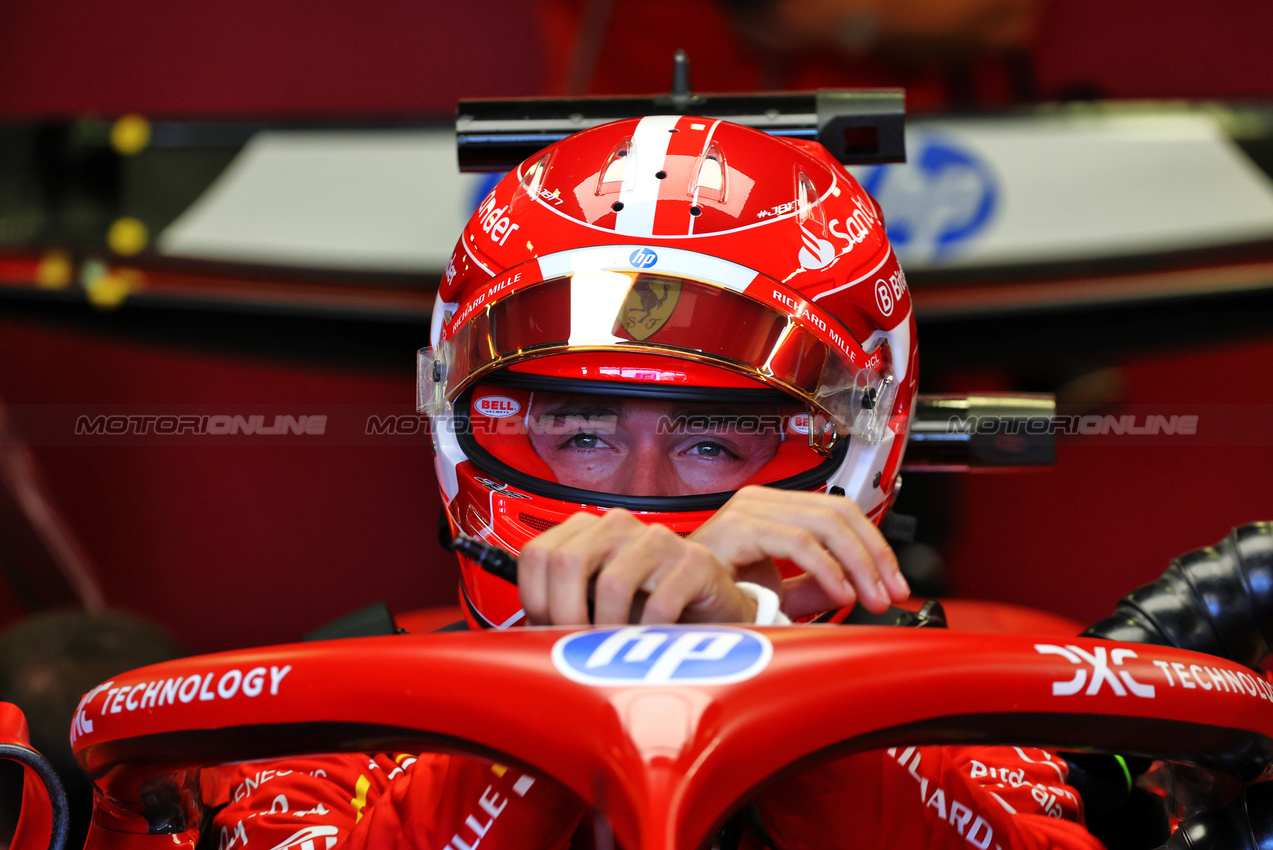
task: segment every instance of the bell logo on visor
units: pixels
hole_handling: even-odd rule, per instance
[[[518,414],[521,409],[520,403],[514,399],[501,395],[488,395],[475,400],[472,408],[483,415],[494,418],[505,418]]]
[[[798,413],[790,417],[790,429],[794,432],[803,435],[809,435],[811,428],[811,418],[808,413]],[[823,431],[828,432],[834,427],[834,423],[827,421],[823,423]]]
[[[681,284],[676,280],[639,278],[632,286],[622,308],[622,327],[636,340],[645,340],[660,329],[672,315],[681,294]]]
[[[648,248],[643,247],[637,249],[632,252],[629,258],[629,262],[634,268],[641,269],[647,269],[653,267],[658,261],[658,257],[656,252]]]

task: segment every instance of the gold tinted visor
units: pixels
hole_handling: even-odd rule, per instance
[[[832,331],[850,350],[848,355],[827,341],[826,332],[803,319],[722,286],[653,272],[582,272],[525,286],[472,311],[435,349],[419,352],[418,409],[432,416],[444,411],[466,388],[491,373],[529,359],[564,352],[615,350],[656,353],[727,369],[783,391],[807,404],[810,412],[810,444],[825,453],[847,435],[876,444],[883,438],[895,391],[890,353],[885,342],[872,352],[863,352],[842,327]]]

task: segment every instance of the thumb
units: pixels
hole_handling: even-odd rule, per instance
[[[772,559],[768,558],[762,558],[759,560],[734,568],[734,577],[736,582],[747,582],[765,587],[782,596],[784,584],[781,572]]]
[[[856,592],[852,591],[854,598],[846,605],[830,597],[812,575],[804,574],[781,581],[782,611],[793,619],[813,614],[818,614],[843,607],[852,607],[856,602]]]

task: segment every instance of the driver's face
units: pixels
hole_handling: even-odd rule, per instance
[[[781,428],[741,429],[730,425],[731,418],[760,416],[772,423],[780,412],[777,405],[666,402],[554,393],[535,393],[529,412],[531,446],[561,484],[610,494],[636,496],[681,496],[736,490],[775,456],[782,438]]]

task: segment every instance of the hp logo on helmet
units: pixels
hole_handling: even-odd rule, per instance
[[[584,684],[599,686],[727,684],[753,678],[767,666],[773,654],[772,643],[761,634],[738,628],[710,626],[670,626],[648,627],[638,626],[595,630],[573,634],[558,641],[551,651],[556,668],[568,678]]]
[[[645,269],[653,267],[658,262],[658,256],[654,251],[644,247],[634,250],[629,258],[630,265],[638,269]]]

